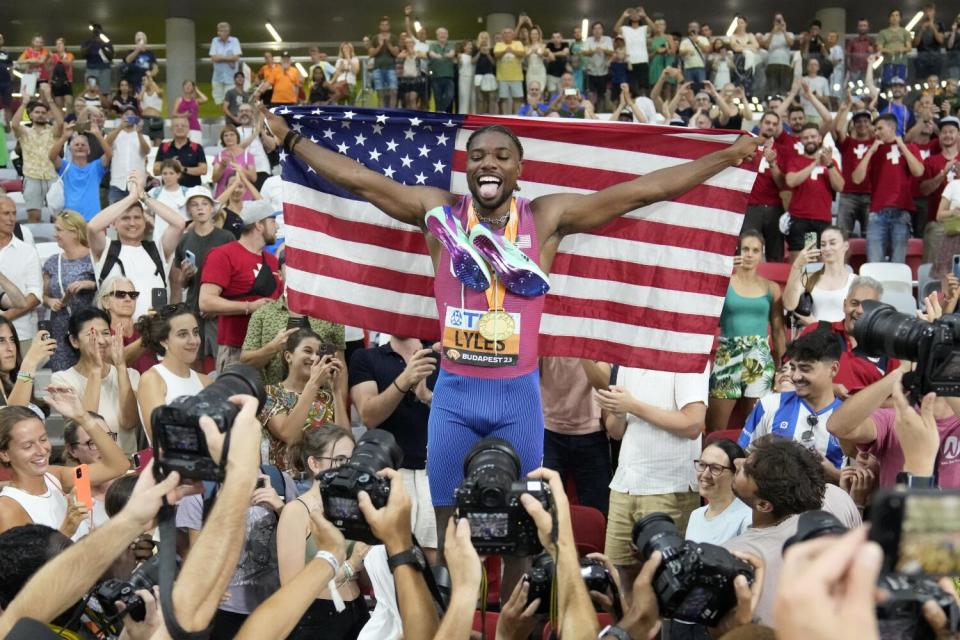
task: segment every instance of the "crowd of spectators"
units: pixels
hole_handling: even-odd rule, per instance
[[[0,557],[0,635],[24,617],[66,625],[75,603],[103,575],[127,578],[135,549],[153,553],[157,512],[165,495],[175,502],[182,568],[171,597],[182,627],[193,631],[213,624],[213,637],[469,638],[484,565],[498,576],[500,563],[478,558],[465,523],[437,523],[426,476],[427,428],[437,368],[432,345],[406,336],[375,335],[295,312],[287,305],[277,141],[264,124],[259,105],[361,101],[367,77],[381,105],[417,109],[614,120],[753,131],[764,140],[750,168],[757,172],[711,362],[701,373],[676,374],[571,358],[543,358],[540,364],[545,468],[532,475],[549,483],[556,503],[553,517],[528,498],[523,501],[557,567],[556,615],[548,622],[563,637],[597,637],[598,618],[580,576],[574,524],[584,506],[598,511],[606,533],[600,558],[623,595],[618,626],[635,639],[651,637],[662,626],[650,583],[660,557],[642,562],[631,545],[633,527],[645,514],[666,512],[689,540],[723,545],[755,565],[757,581],[736,583],[738,606],[718,628],[732,637],[773,637],[765,626],[788,638],[876,637],[872,590],[880,564],[860,525],[877,489],[895,485],[901,473],[947,490],[960,488],[960,406],[952,398],[904,399],[901,380],[912,363],[861,355],[852,332],[868,301],[884,297],[884,282],[849,269],[850,235],[863,235],[869,261],[905,262],[909,235],[920,236],[942,290],[925,299],[924,320],[955,313],[960,291],[953,260],[960,234],[960,188],[956,188],[960,55],[957,20],[945,30],[930,5],[912,37],[894,10],[876,38],[862,19],[853,38],[822,32],[817,21],[795,35],[777,13],[768,33],[752,33],[740,18],[727,37],[693,21],[684,35],[670,32],[662,15],[627,8],[611,28],[597,21],[586,34],[545,33],[524,13],[514,28],[455,42],[441,25],[433,35],[406,6],[403,32],[395,34],[389,16],[357,48],[345,41],[333,62],[314,47],[305,78],[288,52],[265,52],[263,67],[245,74],[240,43],[221,22],[211,43],[212,100],[223,108],[217,155],[207,158],[198,109],[209,98],[192,79],[170,103],[170,138],[165,140],[159,68],[143,32],[120,60],[98,26],[84,46],[84,89],[75,96],[71,58],[61,38],[51,53],[38,37],[16,62],[0,48],[0,96],[20,148],[25,225],[19,225],[15,200],[0,194]],[[244,397],[223,462],[229,471],[213,506],[171,476],[157,484],[142,457],[153,439],[152,410],[184,395],[195,395],[236,362],[260,369],[266,391],[263,405]],[[362,512],[382,546],[348,542],[324,517],[317,474],[346,464],[362,429],[389,430],[404,454],[400,468],[383,473],[392,483],[389,503],[379,509],[361,498]],[[528,600],[529,582],[502,574],[496,637],[525,639],[548,623]],[[409,564],[389,569],[386,558],[410,547],[415,535],[430,564],[447,566],[452,590],[445,615],[438,617],[422,574]],[[807,543],[781,555],[802,513],[823,508],[854,531],[829,546]],[[30,233],[44,209],[52,209],[56,251],[41,262]],[[148,614],[142,623],[126,617],[128,637],[149,637],[162,626],[154,593],[142,591]],[[76,465],[86,464],[93,492],[92,510],[73,493]],[[663,638],[707,638],[705,628],[663,620]],[[790,272],[781,284],[763,276],[759,265],[790,257]],[[18,64],[24,100],[11,110],[9,69]],[[213,456],[219,459],[222,436],[204,425]],[[924,609],[935,629],[946,624]],[[801,620],[798,602],[812,606]],[[567,504],[573,486],[578,509]]]

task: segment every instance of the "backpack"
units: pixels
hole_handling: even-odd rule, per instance
[[[125,268],[119,257],[122,246],[119,241],[111,241],[99,277],[99,284],[102,285],[104,280],[110,273],[115,265],[119,265],[121,273],[126,278]],[[166,289],[167,283],[164,266],[155,242],[148,240],[143,240],[141,245],[150,257],[156,267],[156,275],[159,275]]]
[[[52,69],[50,78],[52,86],[55,88],[65,88],[70,86],[70,84],[65,65],[61,62],[57,62]]]

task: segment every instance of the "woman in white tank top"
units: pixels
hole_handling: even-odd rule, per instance
[[[89,532],[90,515],[86,506],[67,496],[75,488],[75,466],[50,465],[49,460],[52,449],[43,423],[32,410],[17,406],[0,408],[0,464],[12,470],[11,484],[0,491],[0,533],[10,528],[27,524],[43,524],[57,529],[75,540]],[[90,482],[93,486],[101,485],[122,475],[129,467],[129,461],[107,432],[84,410],[80,398],[72,388],[50,386],[48,401],[51,407],[84,428],[101,453],[102,459],[88,466]]]
[[[162,362],[149,369],[141,378],[138,399],[142,421],[148,438],[152,438],[151,415],[154,409],[184,395],[195,395],[211,382],[205,374],[199,374],[191,368],[198,356],[201,342],[197,318],[185,303],[165,306],[155,316],[142,316],[136,325],[144,347],[162,357]]]

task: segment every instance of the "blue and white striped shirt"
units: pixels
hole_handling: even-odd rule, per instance
[[[838,398],[817,413],[801,398],[793,391],[781,393],[771,393],[761,398],[756,404],[745,424],[738,441],[746,450],[754,440],[769,434],[780,437],[792,439],[820,453],[839,469],[842,463],[843,455],[838,439],[828,432],[826,425],[831,414],[843,402]]]

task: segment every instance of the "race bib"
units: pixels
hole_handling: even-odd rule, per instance
[[[496,340],[486,339],[480,330],[481,320],[487,311],[466,309],[452,306],[447,306],[442,344],[442,355],[452,362],[471,366],[494,367],[516,366],[519,360],[521,313],[508,313],[512,319],[515,332],[508,337]]]

